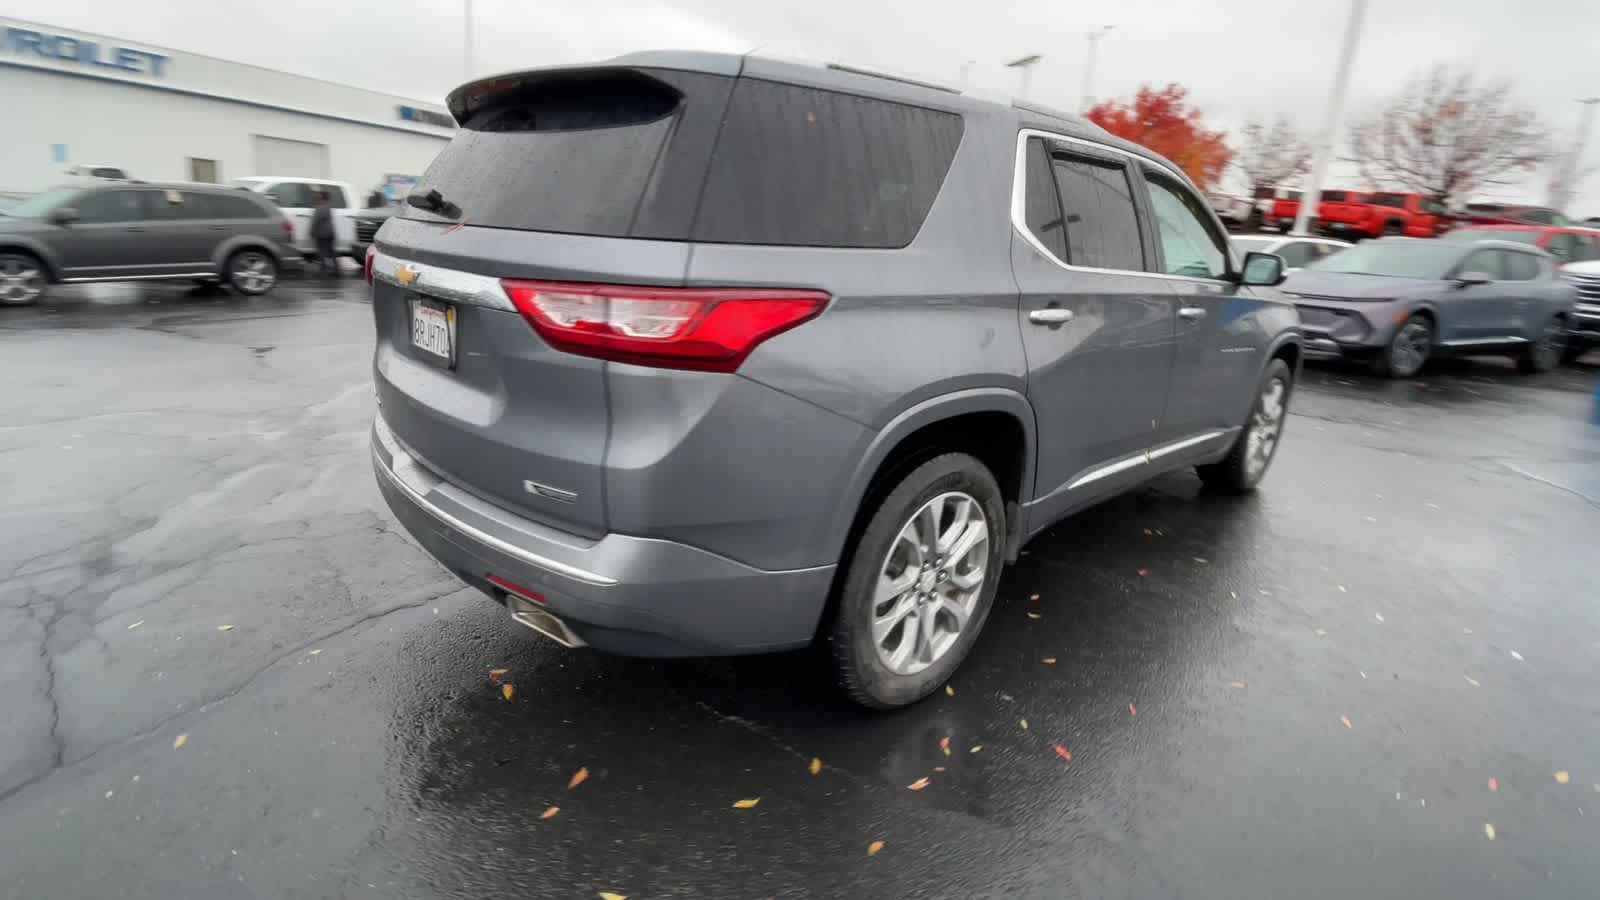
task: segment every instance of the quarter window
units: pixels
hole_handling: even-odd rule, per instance
[[[1221,240],[1206,223],[1203,204],[1189,191],[1166,177],[1147,169],[1145,180],[1164,260],[1164,270],[1167,274],[1203,278],[1223,278],[1227,273],[1227,253]]]
[[[1459,268],[1462,273],[1473,273],[1485,275],[1494,280],[1502,280],[1505,276],[1501,263],[1503,255],[1502,251],[1494,250],[1478,250],[1469,255]]]
[[[1059,198],[1051,171],[1049,158],[1042,139],[1032,138],[1028,141],[1026,155],[1025,216],[1028,229],[1052,254],[1063,261],[1067,258],[1064,221]]]
[[[1532,280],[1538,277],[1540,269],[1539,260],[1529,253],[1501,251],[1502,255],[1502,262],[1507,280]]]
[[[1600,247],[1593,236],[1587,235],[1575,235],[1572,254],[1566,261],[1571,262],[1587,261],[1600,258]]]

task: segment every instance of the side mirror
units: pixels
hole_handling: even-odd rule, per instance
[[[78,210],[74,207],[66,206],[58,207],[51,211],[49,219],[52,223],[63,226],[69,225],[79,220],[80,216]]]
[[[1244,285],[1265,286],[1274,286],[1282,283],[1286,276],[1286,265],[1283,259],[1276,254],[1259,252],[1249,252],[1245,255],[1239,282]]]
[[[1492,277],[1482,272],[1470,271],[1464,271],[1456,275],[1454,280],[1457,287],[1460,288],[1476,285],[1486,284],[1495,280]]]

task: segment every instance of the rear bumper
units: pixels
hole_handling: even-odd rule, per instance
[[[609,534],[595,540],[565,533],[507,511],[440,479],[413,457],[392,434],[380,414],[373,425],[372,454],[378,484],[393,513],[422,546],[459,577],[503,603],[506,593],[487,579],[491,574],[542,595],[545,608],[559,616],[586,644],[607,652],[637,656],[700,656],[767,652],[801,647],[811,642],[832,581],[834,565],[779,571],[760,570],[692,546],[666,540]]]

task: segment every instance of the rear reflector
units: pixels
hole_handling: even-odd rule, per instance
[[[541,604],[547,602],[542,594],[493,574],[487,574],[487,580],[508,592]]]
[[[375,245],[368,245],[365,255],[363,271],[366,284],[371,285],[374,279],[373,271],[375,251]]]
[[[642,287],[506,279],[501,284],[517,309],[549,345],[567,352],[637,365],[732,373],[759,343],[819,315],[830,297],[824,292],[810,290]]]

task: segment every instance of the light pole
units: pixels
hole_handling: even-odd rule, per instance
[[[1093,106],[1092,87],[1092,77],[1096,61],[1097,49],[1099,41],[1116,27],[1115,25],[1106,25],[1097,30],[1085,34],[1088,46],[1082,82],[1082,96],[1080,112],[1085,112]]]
[[[1019,80],[1018,99],[1026,99],[1027,97],[1032,67],[1042,59],[1041,54],[1032,54],[1012,61],[1006,64],[1006,67],[1019,69]]]
[[[1291,234],[1304,235],[1319,201],[1323,181],[1336,144],[1351,67],[1358,43],[1367,0],[1353,0],[1334,79],[1333,88],[1321,138],[1322,143],[1318,150],[1309,179],[1304,188]]]
[[[1591,97],[1576,100],[1584,107],[1580,114],[1574,146],[1570,153],[1561,163],[1550,186],[1549,197],[1550,205],[1563,212],[1575,194],[1578,181],[1581,180],[1583,157],[1593,119],[1595,105],[1600,103],[1600,97]]]

